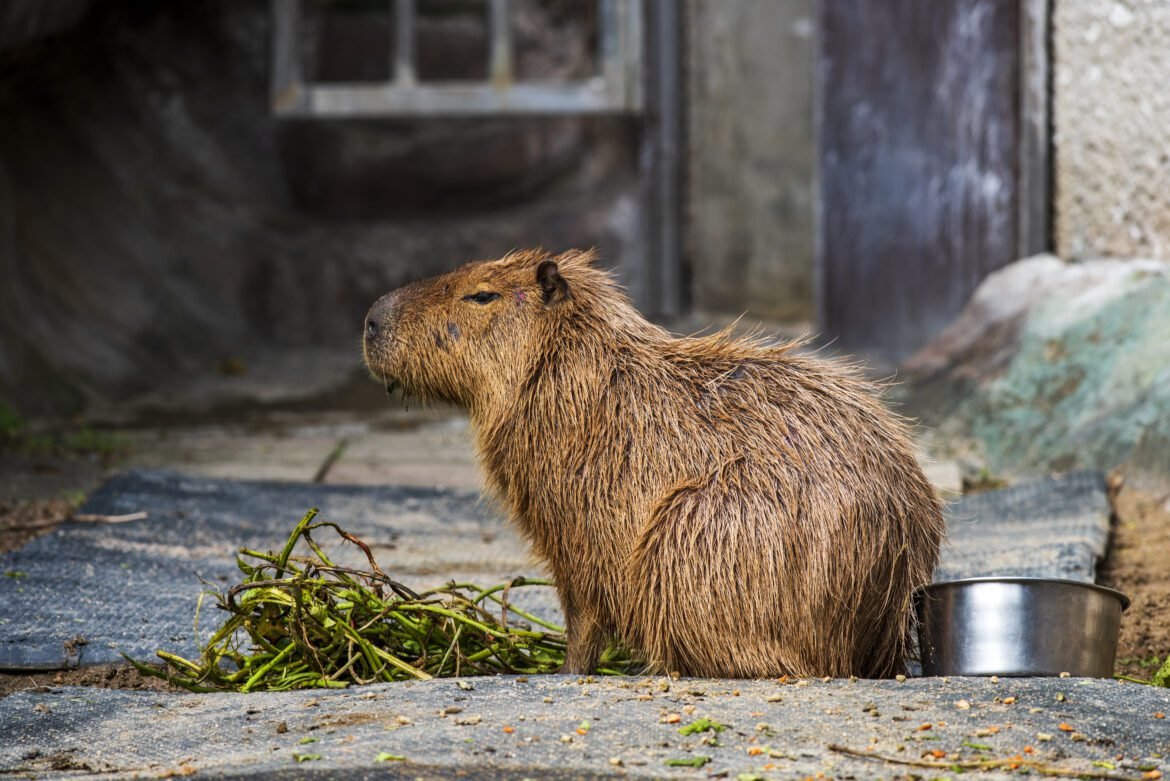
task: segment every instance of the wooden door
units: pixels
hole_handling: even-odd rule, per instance
[[[819,12],[819,57],[816,69],[820,190],[818,240],[819,315],[823,334],[845,350],[869,352],[897,361],[925,343],[955,317],[983,277],[1016,258],[1019,193],[1020,33],[1020,0],[822,0]]]

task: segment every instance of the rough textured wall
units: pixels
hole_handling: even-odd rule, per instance
[[[688,1],[687,99],[689,103],[688,149],[687,248],[693,270],[693,304],[706,311],[750,311],[752,316],[786,320],[810,320],[813,316],[813,168],[812,87],[813,25],[811,0],[738,0],[731,2]]]
[[[260,0],[203,0],[194,2],[106,3],[61,38],[9,51],[0,63],[0,397],[31,415],[71,411],[172,387],[188,388],[209,375],[243,365],[253,372],[282,356],[339,356],[331,365],[302,358],[304,382],[313,372],[358,370],[361,318],[375,298],[396,285],[520,246],[542,245],[551,250],[598,245],[607,261],[618,266],[633,246],[638,223],[635,133],[625,120],[541,120],[349,122],[282,122],[268,113],[268,4]]]
[[[1170,4],[1162,0],[1060,0],[1054,4],[1055,229],[1057,253],[1069,259],[1106,256],[1170,258],[1170,12]]]
[[[46,36],[62,32],[78,22],[92,4],[91,0],[4,0],[0,5],[0,51]]]

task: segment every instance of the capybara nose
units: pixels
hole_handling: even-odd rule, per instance
[[[383,336],[391,330],[391,318],[394,300],[392,293],[382,297],[375,302],[368,312],[365,319],[365,339],[367,343],[371,342]]]

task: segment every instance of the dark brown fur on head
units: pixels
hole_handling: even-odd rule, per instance
[[[373,375],[419,397],[445,400],[467,407],[488,484],[555,576],[570,638],[565,671],[591,672],[609,638],[618,637],[656,669],[711,676],[890,676],[901,670],[910,645],[912,590],[931,580],[943,531],[939,502],[917,464],[903,423],[879,404],[872,387],[841,366],[797,353],[795,343],[772,345],[722,334],[678,339],[644,320],[590,253],[519,252],[404,287],[378,300],[367,317],[366,362]]]

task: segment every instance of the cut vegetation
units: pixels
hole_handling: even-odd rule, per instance
[[[336,688],[372,682],[503,673],[555,673],[564,662],[566,642],[563,628],[514,606],[508,599],[511,590],[526,587],[552,587],[548,580],[519,578],[488,588],[458,582],[417,594],[381,571],[366,544],[330,521],[319,521],[314,508],[298,523],[279,554],[242,549],[236,559],[244,580],[228,589],[204,592],[195,613],[197,625],[204,598],[210,596],[228,616],[192,660],[160,649],[161,666],[130,660],[139,671],[193,691],[272,691],[309,688]],[[312,535],[322,529],[363,550],[370,569],[362,570],[336,565]],[[619,674],[631,670],[631,660],[616,647],[603,656],[600,672]],[[296,555],[299,546],[308,555]]]

